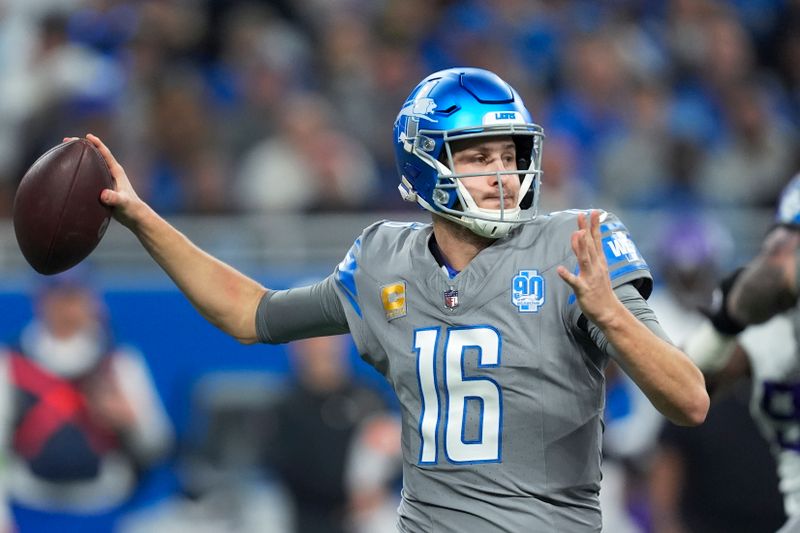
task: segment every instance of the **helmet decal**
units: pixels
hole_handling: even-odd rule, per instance
[[[437,122],[437,120],[430,116],[433,113],[437,106],[436,102],[431,98],[427,97],[419,97],[414,100],[409,102],[404,105],[400,112],[400,116],[407,116],[418,121],[421,119],[433,122]]]
[[[435,123],[437,120],[430,116],[436,109],[437,105],[433,98],[427,96],[437,83],[434,79],[420,85],[413,99],[409,99],[402,107],[395,122],[395,129],[399,129],[398,142],[404,145],[405,151],[412,151],[412,146],[408,144],[409,140],[415,138],[419,129],[419,121],[424,120]],[[406,124],[405,128],[399,127],[401,120],[405,118]]]

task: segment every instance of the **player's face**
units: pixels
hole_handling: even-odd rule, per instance
[[[479,207],[487,209],[500,209],[500,187],[497,179],[501,179],[503,195],[503,208],[508,209],[515,207],[520,187],[519,176],[514,174],[496,175],[497,171],[517,171],[516,148],[510,136],[493,138],[482,138],[470,139],[453,143],[453,160],[455,173],[486,173],[483,175],[461,178],[462,183],[468,190]]]

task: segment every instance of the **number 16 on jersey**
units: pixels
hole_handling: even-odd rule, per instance
[[[464,359],[468,349],[477,351],[478,369],[496,367],[501,364],[501,340],[498,330],[489,326],[459,326],[446,329],[442,361],[437,363],[439,348],[440,327],[415,330],[413,345],[417,353],[417,372],[421,398],[421,408],[419,424],[420,444],[419,464],[439,464],[439,435],[442,422],[444,436],[443,451],[448,462],[457,464],[495,462],[501,462],[502,426],[502,396],[500,386],[490,377],[464,376]],[[478,434],[469,440],[466,435],[469,408],[478,409]],[[442,364],[443,386],[438,385],[437,364]]]

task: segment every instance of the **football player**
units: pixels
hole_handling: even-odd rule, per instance
[[[365,229],[330,276],[316,285],[287,291],[269,290],[197,248],[137,197],[122,168],[97,136],[87,137],[101,150],[116,180],[116,190],[104,190],[101,197],[207,319],[242,342],[281,343],[308,336],[351,333],[359,351],[392,385],[401,404],[404,481],[397,528],[403,532],[524,531],[600,531],[602,524],[598,502],[604,387],[603,370],[609,357],[616,359],[665,417],[681,425],[696,425],[704,420],[709,402],[702,375],[689,358],[669,342],[645,300],[653,287],[649,270],[622,222],[609,212],[567,211],[537,217],[543,132],[532,120],[516,91],[492,72],[473,68],[450,68],[425,77],[412,92],[397,116],[393,137],[403,197],[432,213],[432,223],[377,222]]]
[[[686,343],[686,352],[706,375],[711,390],[723,389],[733,381],[748,374],[752,379],[750,410],[761,432],[771,445],[777,464],[785,511],[790,519],[780,532],[800,531],[800,353],[798,349],[798,334],[800,330],[800,311],[797,306],[800,288],[800,173],[785,187],[780,198],[775,225],[765,237],[760,252],[742,269],[736,271],[720,283],[709,318]]]

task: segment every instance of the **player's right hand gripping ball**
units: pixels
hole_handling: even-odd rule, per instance
[[[99,151],[87,139],[75,139],[56,146],[37,159],[25,174],[16,192],[13,210],[13,220],[16,237],[22,254],[31,266],[41,274],[52,275],[66,270],[82,261],[96,248],[103,236],[110,221],[111,209],[100,202],[100,193],[107,188],[114,188],[111,174]]]

